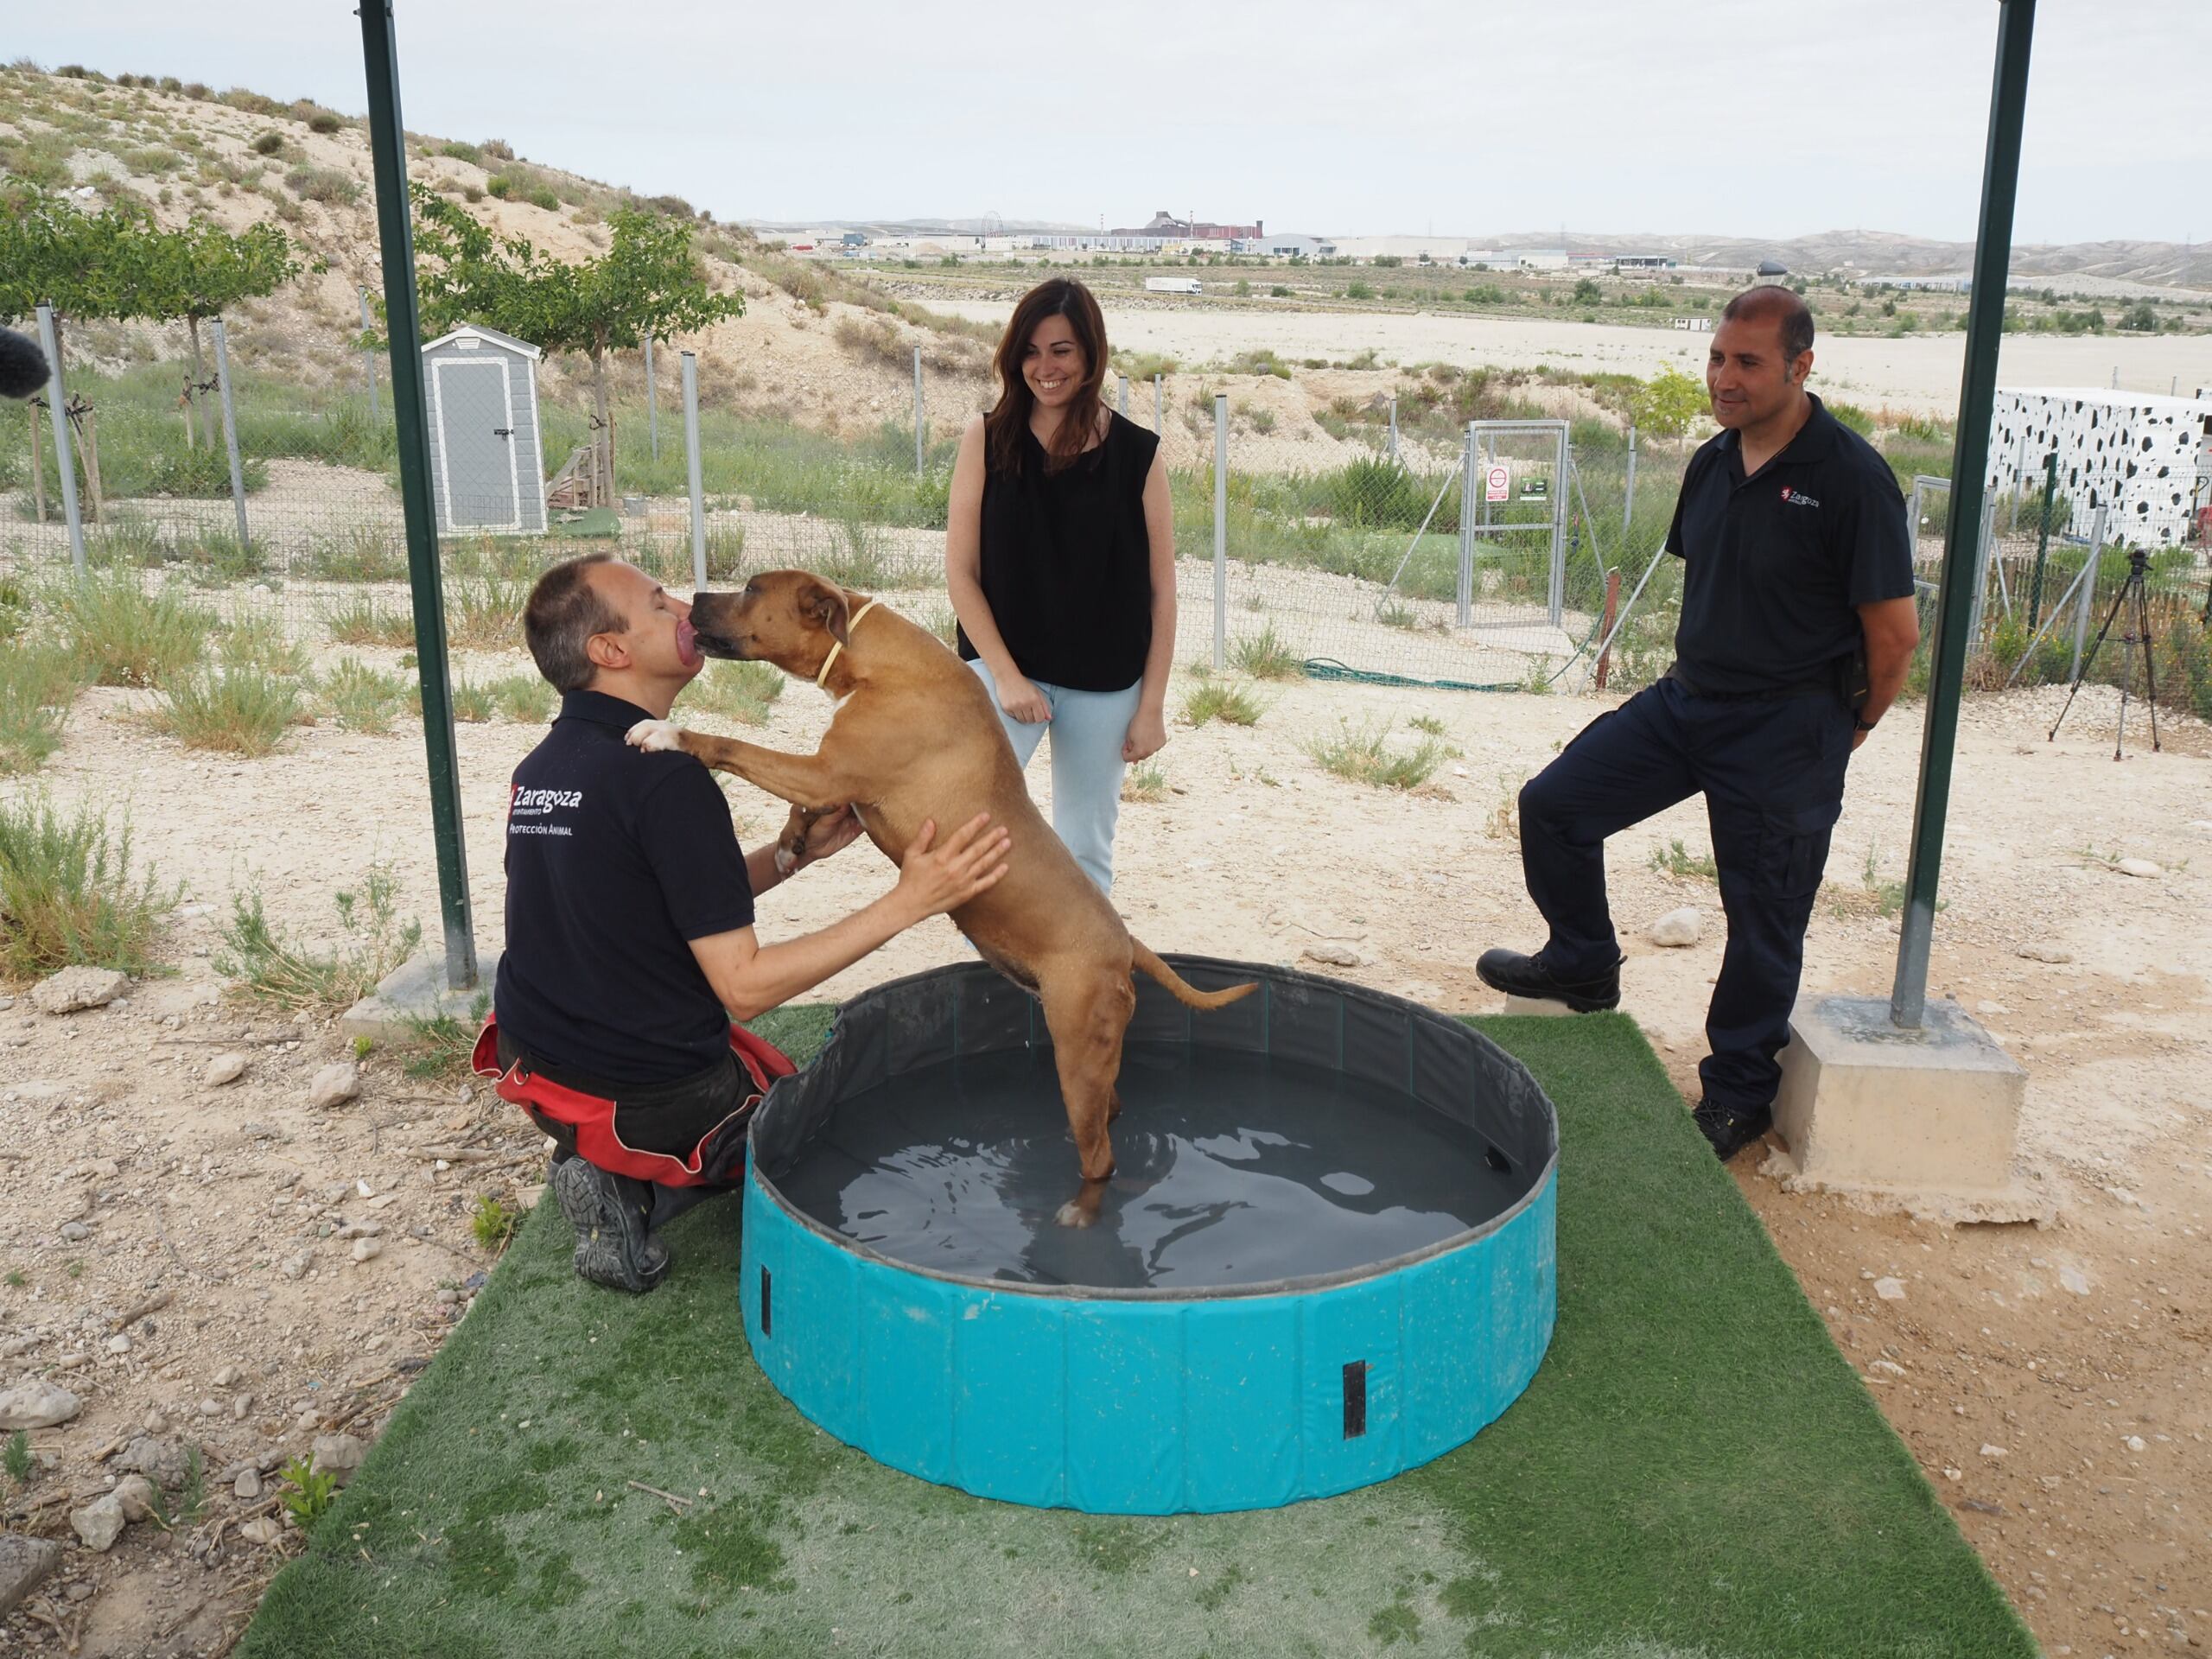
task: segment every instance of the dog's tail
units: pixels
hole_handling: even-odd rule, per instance
[[[1133,965],[1169,991],[1178,1001],[1197,1010],[1215,1010],[1245,997],[1256,988],[1256,982],[1249,982],[1214,992],[1202,992],[1191,986],[1149,948],[1132,938]]]

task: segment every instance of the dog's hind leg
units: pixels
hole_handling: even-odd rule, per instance
[[[1116,1169],[1108,1126],[1118,1107],[1116,1088],[1126,1028],[1135,1007],[1135,992],[1126,977],[1085,965],[1069,972],[1043,974],[1039,988],[1066,1113],[1078,1154],[1082,1187],[1077,1196],[1061,1207],[1057,1218],[1062,1226],[1088,1226],[1096,1217],[1106,1183]]]

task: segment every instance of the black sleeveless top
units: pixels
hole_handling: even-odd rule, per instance
[[[1077,690],[1123,690],[1141,679],[1151,642],[1150,549],[1141,497],[1159,442],[1158,435],[1111,413],[1105,439],[1057,473],[1046,474],[1044,448],[1025,425],[1022,470],[1011,475],[988,463],[981,515],[981,587],[1007,648],[1025,677]],[[958,636],[959,655],[970,661],[979,655],[963,630]]]

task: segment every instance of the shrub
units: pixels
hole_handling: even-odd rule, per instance
[[[397,884],[390,864],[372,863],[361,888],[340,891],[333,897],[343,935],[336,949],[321,952],[283,934],[269,924],[258,889],[233,894],[232,918],[220,930],[220,947],[211,960],[216,973],[238,981],[251,996],[283,1007],[340,1012],[367,995],[388,974],[410,957],[421,943],[420,922],[397,919]]]
[[[461,142],[448,142],[441,146],[436,154],[442,156],[459,160],[471,164],[480,165],[485,154],[480,147]]]
[[[323,136],[338,132],[345,124],[340,116],[329,111],[318,111],[308,118],[308,124],[311,131]]]
[[[157,728],[178,738],[188,748],[219,751],[246,756],[262,756],[272,752],[302,714],[299,684],[256,665],[201,669],[188,670],[163,683],[163,702],[154,715]]]
[[[180,901],[181,893],[162,891],[150,868],[141,878],[132,875],[129,822],[111,832],[105,812],[82,804],[65,821],[42,794],[10,801],[0,800],[0,975],[19,979],[41,976],[79,963],[141,975],[150,970],[152,945],[162,916]]]
[[[542,723],[550,720],[553,713],[555,695],[552,687],[535,673],[515,673],[488,682],[486,687],[505,717],[520,723]]]
[[[304,165],[293,168],[286,176],[286,183],[299,198],[330,205],[344,205],[356,202],[363,194],[361,185],[351,174],[340,169]]]
[[[1441,747],[1433,739],[1425,738],[1411,754],[1393,754],[1387,747],[1389,724],[1363,726],[1355,731],[1346,722],[1335,739],[1311,741],[1304,746],[1309,756],[1332,773],[1357,782],[1404,791],[1416,787],[1429,779],[1441,758]]]
[[[306,648],[289,635],[279,620],[268,615],[251,615],[233,623],[223,635],[218,655],[225,665],[233,667],[255,666],[276,674],[296,677],[305,673],[309,664]]]
[[[354,657],[345,658],[322,678],[319,690],[324,709],[346,729],[370,734],[385,734],[408,706],[409,689],[397,675],[371,668]]]
[[[1155,803],[1165,799],[1170,791],[1164,771],[1156,762],[1147,761],[1133,768],[1126,774],[1121,792],[1121,799],[1125,802],[1145,804]]]
[[[226,449],[205,447],[181,451],[160,451],[146,459],[143,487],[146,494],[189,499],[224,499],[231,494],[231,479]],[[245,493],[253,493],[267,487],[267,463],[258,456],[241,456],[240,482]]]
[[[502,1202],[488,1194],[480,1194],[471,1217],[471,1232],[477,1243],[484,1249],[496,1251],[513,1236],[519,1217]]]
[[[1256,679],[1281,680],[1304,677],[1302,659],[1278,639],[1270,623],[1258,634],[1243,636],[1232,644],[1227,655],[1230,665]]]
[[[1631,395],[1630,402],[1631,421],[1643,431],[1667,436],[1680,435],[1710,410],[1710,398],[1703,383],[1679,371],[1669,369],[1662,371]]]
[[[683,696],[691,707],[752,725],[766,724],[771,703],[781,694],[785,682],[782,673],[766,663],[714,661],[685,690]]]
[[[1360,301],[1370,300],[1376,298],[1376,290],[1372,285],[1363,280],[1355,280],[1349,283],[1344,291],[1346,298]]]
[[[69,708],[86,680],[83,667],[76,654],[60,647],[11,641],[0,652],[0,777],[28,771],[40,764],[60,746],[61,731]]]
[[[90,669],[94,683],[149,688],[167,676],[198,662],[217,620],[210,611],[159,588],[149,592],[135,569],[117,567],[55,582],[47,597],[61,626],[67,647]]]
[[[1695,878],[1717,883],[1719,877],[1717,864],[1710,853],[1690,855],[1681,838],[1673,838],[1666,848],[1654,847],[1649,853],[1649,864],[1654,871],[1679,879]]]
[[[461,649],[512,650],[522,642],[522,614],[528,598],[529,584],[518,577],[511,580],[488,575],[451,585],[446,610],[448,643]]]
[[[358,524],[327,538],[319,538],[309,547],[307,563],[310,574],[322,580],[377,582],[405,581],[409,574],[406,550],[397,532],[375,526]]]
[[[353,645],[372,645],[404,650],[415,643],[412,616],[405,611],[388,608],[372,597],[359,597],[322,613],[321,622],[335,642]]]
[[[498,701],[488,684],[455,677],[449,683],[453,717],[457,722],[482,723],[490,721],[494,716]],[[417,706],[420,700],[418,692],[416,697]]]
[[[1850,429],[1862,436],[1871,436],[1875,426],[1874,417],[1865,410],[1856,405],[1838,400],[1828,400],[1825,405],[1830,414]]]
[[[1183,714],[1193,727],[1202,726],[1211,720],[1218,719],[1225,723],[1247,728],[1255,725],[1264,710],[1259,701],[1247,690],[1220,682],[1211,682],[1194,688],[1185,699]]]
[[[272,130],[257,134],[251,142],[251,148],[254,153],[263,156],[274,156],[283,148],[285,142],[283,135]]]

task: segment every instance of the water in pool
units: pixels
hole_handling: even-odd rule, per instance
[[[1131,1046],[1125,1052],[1113,1140],[1118,1167],[1093,1227],[1063,1228],[1054,1216],[1078,1186],[1077,1162],[1049,1050],[976,1055],[907,1073],[842,1103],[827,1132],[775,1184],[798,1211],[883,1255],[918,1267],[968,1276],[1048,1285],[1176,1288],[1249,1285],[1358,1268],[1446,1240],[1503,1211],[1529,1189],[1534,1172],[1495,1167],[1484,1137],[1395,1091],[1323,1067],[1185,1046]]]

